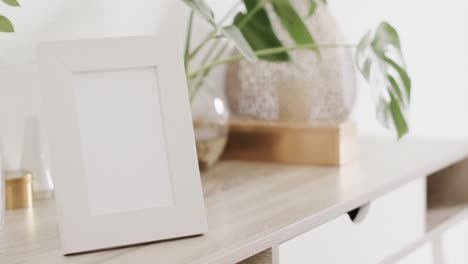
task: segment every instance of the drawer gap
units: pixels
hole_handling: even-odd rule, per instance
[[[361,206],[357,208],[352,210],[347,213],[352,222],[357,224],[358,223],[362,222],[366,217],[368,213],[370,205],[370,203],[368,203],[366,204]]]
[[[430,232],[458,217],[468,216],[468,159],[465,160],[431,175],[428,179],[427,186],[427,209],[426,232]]]

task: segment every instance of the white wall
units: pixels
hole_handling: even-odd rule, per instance
[[[468,67],[468,3],[464,0],[447,0],[442,2],[435,0],[330,0],[328,2],[332,11],[344,30],[351,43],[358,43],[359,39],[372,27],[385,20],[394,25],[399,31],[408,65],[413,82],[413,101],[411,115],[411,134],[415,136],[427,136],[461,138],[468,138],[468,84],[467,79]],[[368,134],[381,134],[390,135],[376,122],[368,85],[361,79],[357,105],[352,117],[359,122],[361,133]],[[230,8],[235,1],[211,1],[216,12],[221,14]]]
[[[341,0],[333,0],[329,2],[336,16],[352,41],[356,42],[369,25],[375,25],[383,19],[392,23],[399,31],[402,39],[404,51],[412,78],[414,87],[411,125],[412,133],[416,135],[433,136],[468,137],[468,85],[466,75],[468,71],[468,22],[466,16],[468,15],[467,4],[466,0],[447,0],[442,2],[434,0],[355,0],[351,1]],[[362,130],[368,132],[379,132],[380,128],[375,123],[366,85],[361,88],[358,104],[354,116],[360,122]]]
[[[160,33],[169,33],[182,40],[184,38],[187,10],[179,0],[143,0],[135,1],[113,0],[19,0],[23,8],[11,8],[0,2],[0,13],[9,16],[16,26],[17,34],[0,34],[0,133],[9,168],[19,168],[28,148],[23,149],[25,117],[36,116],[41,106],[39,78],[35,58],[35,45],[37,41],[63,39],[123,36]],[[366,31],[369,25],[375,25],[380,19],[387,19],[398,27],[401,33],[408,62],[414,82],[414,97],[412,121],[412,133],[418,135],[468,137],[468,89],[465,75],[467,71],[468,26],[466,19],[466,0],[447,0],[442,2],[434,0],[352,0],[329,0],[331,8],[341,22],[351,42],[357,42],[359,37]],[[364,133],[383,133],[375,121],[367,87],[363,84],[354,116]],[[230,8],[234,0],[222,1],[210,0],[218,14]],[[197,29],[198,37],[203,35]]]
[[[34,150],[23,144],[31,133],[24,133],[26,120],[32,118],[38,118],[38,112],[42,109],[40,81],[36,61],[36,42],[67,39],[108,37],[153,34],[160,32],[173,32],[177,35],[177,31],[184,22],[187,10],[181,9],[182,3],[177,1],[178,8],[173,12],[168,12],[175,1],[165,1],[143,0],[135,1],[113,0],[63,0],[20,0],[21,8],[10,7],[0,1],[0,14],[4,14],[12,20],[17,33],[13,34],[0,33],[0,134],[7,167],[11,169],[21,168],[26,155],[30,156]],[[170,19],[172,23],[162,23]]]

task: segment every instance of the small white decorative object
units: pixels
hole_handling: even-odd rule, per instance
[[[147,36],[124,38],[68,41],[42,44],[39,48],[39,58],[44,80],[47,129],[49,137],[52,175],[54,179],[56,201],[60,226],[62,246],[64,254],[76,253],[153,241],[201,234],[207,231],[207,226],[193,131],[189,100],[181,50],[174,38]]]

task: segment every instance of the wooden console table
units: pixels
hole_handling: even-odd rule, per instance
[[[175,240],[159,242],[65,257],[61,253],[54,200],[35,201],[35,209],[7,211],[5,228],[0,231],[0,263],[82,263],[111,264],[128,263],[251,263],[279,263],[279,246],[326,223],[330,222],[363,205],[418,179],[430,175],[465,159],[468,155],[468,144],[463,142],[429,139],[407,139],[398,144],[392,140],[366,138],[360,144],[360,160],[340,168],[315,167],[235,162],[222,162],[202,176],[209,228],[207,235]],[[430,224],[423,235],[410,244],[401,246],[401,251],[385,257],[396,260],[400,255],[404,255],[434,232],[457,219],[461,219],[467,215],[464,205],[454,209],[426,213]],[[328,263],[325,259],[317,263]]]

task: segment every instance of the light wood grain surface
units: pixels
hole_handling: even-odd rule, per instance
[[[465,158],[468,154],[468,146],[465,142],[425,139],[409,139],[396,144],[391,140],[364,139],[360,145],[361,155],[358,161],[341,168],[333,168],[233,162],[222,162],[202,177],[209,228],[207,235],[177,240],[155,243],[74,256],[63,257],[60,250],[60,244],[54,202],[50,200],[37,202],[34,209],[28,210],[8,211],[5,230],[0,231],[0,263],[116,263],[233,263],[241,261],[292,238],[374,199],[414,179],[428,175]]]

